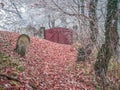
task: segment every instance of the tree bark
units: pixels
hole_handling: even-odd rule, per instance
[[[119,36],[117,30],[117,23],[118,19],[117,10],[117,6],[118,0],[108,0],[107,8],[107,12],[105,24],[105,42],[102,46],[98,52],[97,61],[95,63],[94,68],[96,76],[100,77],[101,79],[105,79],[105,78],[107,71],[109,62],[111,57],[116,51],[118,43]]]
[[[98,0],[90,0],[89,9],[89,14],[90,22],[89,20],[91,33],[90,37],[93,43],[94,42],[95,43],[97,39],[98,31],[97,18],[96,10],[97,8],[97,4]]]

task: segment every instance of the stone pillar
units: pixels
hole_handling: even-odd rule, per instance
[[[40,27],[39,32],[40,32],[40,36],[39,34],[40,38],[44,39],[45,34],[44,36],[45,33],[45,27]]]

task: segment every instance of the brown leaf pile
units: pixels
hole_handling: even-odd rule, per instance
[[[93,73],[91,65],[93,65],[89,62],[76,64],[76,52],[74,48],[72,46],[68,45],[54,43],[43,39],[39,39],[34,37],[30,37],[30,41],[31,40],[29,49],[25,57],[21,57],[18,55],[13,51],[15,47],[17,38],[20,35],[12,32],[0,31],[0,50],[3,54],[4,53],[12,58],[15,57],[19,59],[19,63],[26,68],[25,69],[23,72],[17,72],[18,77],[16,78],[23,84],[19,84],[20,90],[95,90],[94,88],[94,84],[92,81],[93,78],[92,77]],[[9,87],[14,88],[19,87],[16,85],[6,84],[6,82],[2,82],[3,79],[0,79],[0,83],[6,85],[8,85],[7,87],[5,86],[6,89],[9,85]],[[15,69],[11,68],[13,69],[11,70],[5,69],[7,70],[2,71],[2,73],[10,75],[8,74],[11,72],[16,72]]]

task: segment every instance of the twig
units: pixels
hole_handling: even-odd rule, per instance
[[[5,77],[9,80],[11,80],[22,83],[20,80],[16,79],[4,74],[0,74],[1,77]]]

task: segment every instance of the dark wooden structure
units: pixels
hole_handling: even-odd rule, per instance
[[[44,38],[51,41],[58,43],[65,44],[72,44],[72,40],[74,40],[72,38],[73,34],[72,30],[70,30],[66,28],[62,28],[58,27],[59,28],[54,28],[45,30]]]

